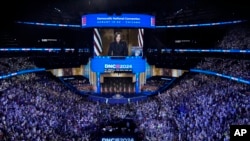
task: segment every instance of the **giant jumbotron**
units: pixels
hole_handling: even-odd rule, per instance
[[[141,14],[123,14],[119,15],[97,14],[88,14],[82,16],[82,28],[93,28],[93,55],[89,60],[88,65],[82,66],[81,71],[82,76],[70,75],[69,76],[63,75],[60,79],[68,86],[69,86],[77,92],[83,95],[87,95],[91,100],[108,103],[128,103],[146,99],[148,96],[159,93],[159,89],[172,83],[175,77],[159,78],[162,84],[155,84],[156,86],[146,86],[147,77],[148,78],[152,76],[152,67],[148,65],[146,59],[143,55],[143,49],[144,43],[143,39],[145,30],[155,28],[155,17],[151,15]],[[128,44],[128,56],[109,56],[108,53],[109,45],[114,39],[114,32],[120,32],[123,40]],[[55,74],[59,74],[55,70]],[[73,72],[77,72],[75,69]]]

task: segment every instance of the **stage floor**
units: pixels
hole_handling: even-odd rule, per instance
[[[137,93],[133,94],[129,93],[130,94],[122,94],[116,93],[118,94],[112,93],[114,94],[110,93],[109,94],[105,93],[101,93],[99,94],[89,94],[88,97],[90,100],[95,101],[112,104],[124,104],[128,103],[135,102],[147,99],[148,96],[141,94],[135,94]]]

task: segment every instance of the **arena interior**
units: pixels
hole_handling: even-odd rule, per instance
[[[229,3],[229,1],[197,0],[95,0],[28,0],[18,1],[10,0],[1,4],[0,41],[0,141],[228,141],[232,140],[232,125],[250,125],[250,42],[249,5],[246,1],[240,0]],[[127,24],[140,24],[139,26],[131,27],[117,23],[113,25],[104,25],[103,21],[89,27],[82,27],[89,24],[88,15],[92,16],[101,13],[108,17],[113,17],[114,22],[125,14],[140,16],[151,15],[150,27],[145,26],[146,21],[136,21],[141,18],[130,18]],[[122,32],[124,39],[128,44],[129,56],[113,57],[107,56],[108,45],[116,31]]]

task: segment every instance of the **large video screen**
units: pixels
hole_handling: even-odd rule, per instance
[[[94,28],[93,35],[94,44],[93,42],[94,50],[94,56],[143,56],[143,42],[144,29],[142,28],[137,29],[133,28]]]

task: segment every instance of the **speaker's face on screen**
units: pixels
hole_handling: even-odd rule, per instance
[[[116,38],[116,42],[120,42],[121,38],[121,34],[117,34]]]
[[[128,54],[131,55],[132,55],[132,51],[130,50],[134,47],[137,47],[141,45],[138,43],[143,43],[143,39],[143,35],[139,36],[141,32],[138,31],[143,29],[132,29],[126,28],[122,29],[106,28],[99,28],[101,29],[96,29],[93,36],[94,36],[94,52],[95,56],[107,56],[110,44],[111,43],[115,41],[115,42],[119,42],[122,41],[126,42],[128,49]],[[140,38],[141,36],[142,38]],[[133,54],[134,56],[134,53]]]

